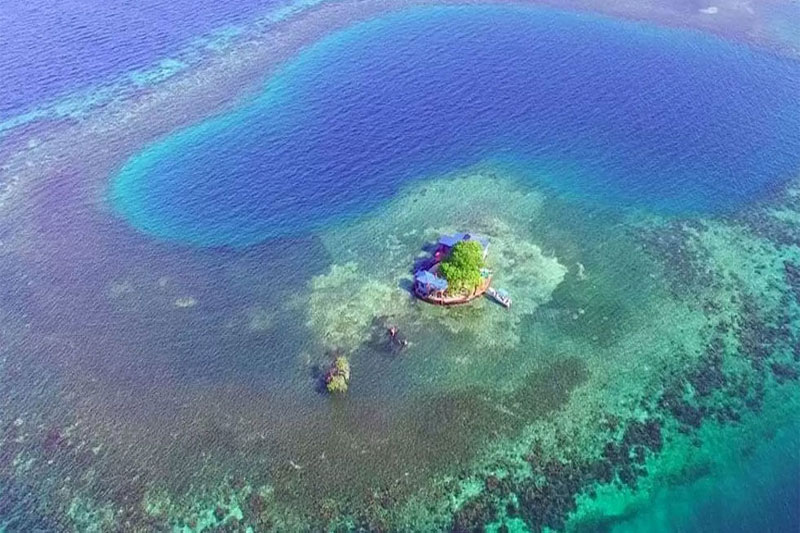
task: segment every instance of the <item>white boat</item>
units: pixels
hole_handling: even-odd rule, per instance
[[[510,296],[506,291],[502,289],[496,290],[490,286],[487,291],[487,294],[500,304],[507,308],[510,308],[512,301]]]

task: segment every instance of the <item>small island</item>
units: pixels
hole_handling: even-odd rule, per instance
[[[486,258],[488,253],[489,243],[487,238],[466,233],[457,233],[452,235],[443,235],[439,241],[431,259],[424,267],[417,270],[414,276],[414,294],[424,301],[438,305],[455,305],[467,303],[485,294],[489,291],[493,273],[486,268]]]
[[[340,355],[335,358],[324,375],[323,378],[327,391],[331,393],[343,393],[347,391],[350,379],[350,367],[349,362],[346,357]]]

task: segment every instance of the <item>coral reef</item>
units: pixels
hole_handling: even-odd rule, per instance
[[[619,503],[627,500],[629,506],[647,505],[647,495],[665,484],[710,475],[717,447],[704,448],[703,439],[732,427],[746,448],[757,437],[752,428],[754,420],[763,418],[764,431],[771,434],[769,419],[790,416],[772,396],[799,401],[796,392],[780,388],[798,379],[798,327],[800,312],[796,299],[796,272],[787,256],[795,257],[798,251],[784,238],[775,241],[775,225],[767,224],[767,235],[753,234],[752,220],[768,220],[771,215],[747,213],[748,234],[718,221],[671,221],[664,224],[649,224],[638,232],[645,248],[664,267],[671,294],[701,311],[705,319],[700,336],[703,348],[694,353],[679,352],[697,345],[686,343],[673,358],[683,362],[665,372],[663,389],[654,388],[639,398],[636,415],[609,412],[598,418],[606,424],[604,445],[597,427],[593,444],[580,451],[560,440],[535,439],[526,457],[533,471],[531,476],[511,476],[511,497],[493,498],[490,489],[498,484],[493,473],[486,477],[487,489],[472,498],[453,519],[455,530],[478,531],[491,524],[502,528],[504,521],[520,515],[530,530],[564,530],[571,523],[594,527],[609,519],[609,510],[624,515],[627,511]],[[641,487],[651,473],[651,463],[658,475]],[[703,460],[696,457],[701,446]],[[744,419],[751,426],[742,428]]]
[[[385,315],[402,308],[401,302],[408,297],[403,291],[389,284],[373,279],[363,266],[353,262],[340,265],[333,265],[328,273],[315,277],[311,282],[311,293],[309,305],[309,326],[318,334],[320,341],[328,348],[352,349],[366,341],[373,319],[377,316]]]
[[[741,216],[666,220],[648,216],[579,219],[570,204],[521,188],[483,168],[462,177],[418,182],[378,211],[319,233],[332,263],[316,269],[286,309],[305,317],[313,338],[299,352],[345,354],[358,365],[359,384],[345,401],[324,402],[308,386],[307,370],[294,384],[308,396],[292,396],[312,414],[286,431],[287,440],[267,428],[280,413],[245,422],[251,397],[262,412],[275,400],[261,389],[245,401],[212,408],[214,420],[201,433],[180,434],[201,415],[176,412],[169,430],[177,459],[166,461],[158,448],[146,450],[158,464],[180,478],[186,463],[179,444],[203,449],[189,482],[171,485],[128,459],[130,451],[112,444],[110,428],[91,422],[98,416],[91,382],[76,396],[72,380],[40,412],[53,412],[51,421],[15,409],[20,377],[35,373],[14,350],[14,339],[26,329],[5,327],[0,352],[0,477],[4,496],[0,510],[36,509],[38,529],[189,530],[193,531],[396,530],[414,524],[416,530],[569,530],[580,525],[603,525],[647,507],[657,489],[716,474],[725,460],[736,461],[796,414],[800,368],[800,253],[781,228],[795,228],[793,199],[757,207]],[[492,237],[491,257],[500,283],[516,296],[510,313],[482,302],[456,313],[415,304],[404,284],[421,242],[465,225]],[[227,314],[262,343],[281,313],[253,303]],[[386,333],[392,325],[413,342],[395,358],[395,341]],[[320,495],[309,486],[347,486],[358,481],[358,491]],[[48,380],[74,379],[62,356]],[[431,206],[464,204],[463,221]],[[78,404],[93,417],[71,422]],[[114,431],[134,422],[114,417]],[[302,450],[285,450],[310,436]],[[115,299],[126,298],[127,289],[121,284]],[[205,310],[210,300],[195,291]],[[722,441],[729,457],[719,458]],[[592,247],[599,231],[605,239]],[[20,321],[9,312],[8,325]],[[333,364],[337,377],[345,366]]]

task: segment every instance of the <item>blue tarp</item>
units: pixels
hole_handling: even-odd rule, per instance
[[[444,279],[436,276],[427,270],[420,270],[415,275],[415,281],[423,286],[428,287],[432,290],[437,291],[442,291],[447,289],[448,285],[447,281]]]
[[[457,243],[464,240],[477,240],[485,250],[488,247],[489,243],[488,239],[484,237],[476,235],[472,235],[467,233],[456,233],[452,235],[442,235],[439,240],[439,244],[448,247],[453,247]]]
[[[456,243],[460,241],[461,239],[457,237],[458,234],[454,235],[445,235],[441,236],[439,240],[439,244],[445,246],[449,247],[453,247]]]

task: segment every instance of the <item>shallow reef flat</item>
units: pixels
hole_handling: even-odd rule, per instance
[[[13,319],[5,323],[2,374],[4,425],[0,456],[12,509],[39,509],[41,523],[97,531],[129,523],[132,530],[302,530],[306,529],[429,530],[591,530],[598,527],[634,527],[653,502],[674,503],[669,494],[702,489],[732,474],[743,456],[759,456],[772,440],[792,442],[791,423],[798,404],[800,290],[797,194],[793,184],[761,203],[729,215],[676,218],[590,207],[536,188],[498,164],[489,162],[450,175],[416,180],[374,212],[343,221],[314,236],[329,261],[305,274],[287,297],[268,306],[248,304],[236,311],[241,330],[260,336],[280,327],[286,314],[305,322],[310,341],[284,347],[283,359],[271,357],[268,368],[295,362],[284,386],[243,387],[235,380],[171,378],[168,394],[154,390],[146,394],[153,406],[138,406],[102,385],[104,378],[52,336],[43,346],[62,359],[58,371],[20,360],[14,349],[25,337],[24,325]],[[497,279],[515,295],[511,312],[484,300],[453,313],[413,300],[408,291],[411,269],[424,244],[442,232],[469,228],[487,234]],[[170,291],[179,282],[148,273],[165,299],[157,314],[211,312],[203,327],[231,328],[232,313],[215,311],[213,301],[202,292]],[[327,350],[343,351],[352,359],[352,382],[347,397],[332,400],[313,392],[313,367],[324,365]],[[117,303],[141,290],[142,274],[130,273],[132,281],[104,296]],[[385,324],[396,324],[412,343],[398,353],[386,342]],[[39,394],[26,396],[20,382],[32,372],[43,377]],[[196,295],[196,307],[175,307],[176,295]],[[140,295],[135,310],[148,308],[151,296]],[[186,469],[188,449],[202,451]],[[33,497],[46,491],[53,495],[44,502]]]
[[[618,335],[609,352],[625,352],[628,341],[641,347],[634,370],[598,347],[580,352],[587,362],[589,375],[560,408],[526,427],[521,436],[493,444],[483,455],[483,474],[463,479],[458,495],[468,494],[449,526],[458,531],[507,527],[512,530],[549,528],[581,531],[612,527],[645,528],[636,514],[649,507],[663,505],[649,516],[667,529],[686,527],[691,517],[669,516],[670,493],[685,491],[684,499],[714,494],[716,498],[737,500],[736,490],[729,487],[717,495],[712,488],[718,479],[735,485],[742,458],[760,454],[765,472],[780,471],[784,462],[796,460],[790,449],[798,434],[792,420],[798,401],[798,353],[797,246],[788,239],[795,227],[787,212],[798,207],[791,187],[779,198],[731,217],[661,221],[656,219],[632,221],[628,234],[654,262],[651,276],[670,293],[675,304],[660,315],[656,306],[641,309],[640,321],[615,321],[633,326]],[[610,357],[620,374],[616,381],[603,374],[600,360]],[[511,412],[521,404],[497,403]],[[534,398],[517,394],[513,398],[535,402]]]
[[[541,212],[543,198],[493,174],[475,169],[466,176],[430,180],[409,187],[386,205],[352,223],[339,225],[319,235],[333,262],[330,272],[313,278],[309,321],[323,341],[335,347],[352,348],[369,340],[368,330],[376,316],[395,324],[414,336],[427,325],[440,323],[446,334],[465,333],[472,336],[471,342],[488,350],[512,348],[519,343],[519,327],[524,318],[549,301],[553,292],[566,276],[567,268],[554,257],[545,255],[533,234],[526,231],[530,220]],[[491,236],[490,266],[495,273],[495,285],[506,287],[515,295],[517,304],[504,313],[487,301],[480,300],[473,305],[462,309],[444,309],[422,305],[410,295],[413,267],[430,253],[422,250],[444,233],[465,229]]]

